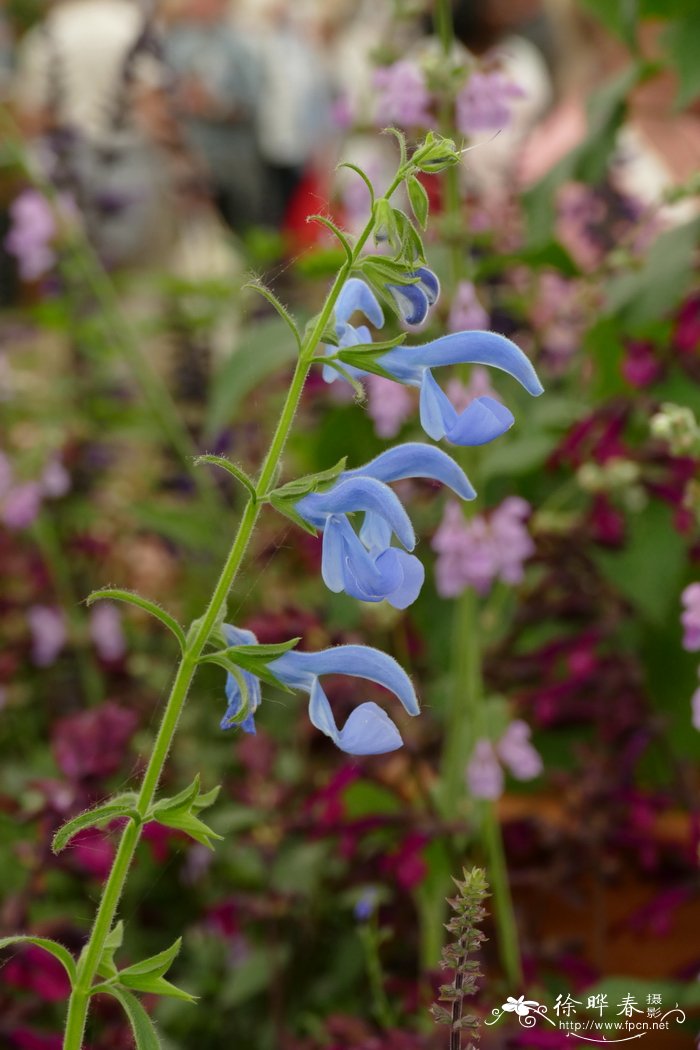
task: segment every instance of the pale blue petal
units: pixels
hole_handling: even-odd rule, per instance
[[[399,586],[386,596],[389,604],[398,609],[404,609],[413,604],[419,595],[425,578],[425,569],[420,559],[401,550],[391,548],[390,552],[380,555],[377,560],[378,564],[391,552],[395,557],[402,574],[402,580]]]
[[[389,283],[386,288],[393,298],[399,315],[405,324],[413,326],[422,324],[427,317],[429,309],[429,303],[427,295],[419,284],[394,285]]]
[[[256,735],[256,728],[253,714],[251,713],[246,717],[240,725],[240,728],[245,732],[249,734]]]
[[[416,716],[419,712],[418,701],[410,679],[394,658],[380,651],[363,645],[344,645],[313,653],[301,652],[294,650],[284,654],[268,665],[271,671],[290,687],[300,689],[310,693],[316,677],[328,674],[336,674],[367,679],[380,685],[395,694],[409,714]]]
[[[415,546],[415,534],[409,518],[399,499],[387,485],[370,477],[355,476],[341,481],[325,492],[308,494],[295,504],[295,508],[300,515],[316,527],[323,528],[327,517],[332,514],[346,514],[355,512],[372,511],[385,519],[403,546],[410,550]]]
[[[425,267],[421,267],[416,270],[414,275],[420,278],[419,285],[423,290],[431,307],[438,300],[440,293],[440,283],[436,274],[432,271]]]
[[[390,546],[392,533],[390,527],[384,518],[373,512],[366,512],[360,531],[360,538],[364,544],[370,551],[379,550],[384,550]]]
[[[469,500],[475,498],[475,492],[463,470],[448,453],[434,446],[421,442],[407,442],[396,446],[382,453],[365,465],[343,473],[340,477],[345,480],[357,477],[373,478],[381,482],[388,483],[406,478],[424,478],[437,481],[447,486],[463,499]],[[388,546],[388,542],[376,545]],[[361,537],[366,541],[361,531]]]
[[[358,756],[384,754],[400,748],[403,742],[398,730],[387,714],[375,702],[365,702],[353,710],[335,742],[340,749],[346,753]]]
[[[340,593],[344,588],[344,554],[343,531],[341,525],[341,520],[347,523],[347,519],[332,514],[326,521],[323,534],[322,549],[322,577],[327,587],[334,593]]]
[[[481,397],[472,401],[456,420],[452,426],[446,429],[446,438],[454,444],[461,446],[476,446],[485,444],[504,434],[514,424],[514,416],[501,402],[489,397]]]
[[[239,646],[253,644],[258,644],[258,640],[255,634],[251,631],[246,629],[238,628],[228,624],[223,624],[223,633],[228,646]]]
[[[346,323],[355,312],[360,310],[376,329],[383,327],[384,317],[382,309],[376,297],[369,286],[363,281],[358,278],[350,278],[345,283],[338,297],[335,308],[335,319],[341,323]]]
[[[457,419],[456,411],[433,377],[430,369],[425,369],[420,395],[420,421],[424,431],[434,440],[440,440],[454,425]]]
[[[350,528],[350,536],[345,537],[344,583],[346,592],[352,597],[362,601],[377,602],[384,600],[401,586],[403,579],[403,571],[397,556],[400,552],[394,548],[389,548],[378,556],[369,553]]]
[[[533,396],[539,396],[544,390],[529,359],[515,343],[503,336],[493,332],[476,330],[450,334],[424,345],[411,347],[402,346],[391,350],[379,357],[378,362],[398,380],[413,385],[420,385],[423,369],[463,363],[480,364],[497,368],[510,374]]]
[[[309,710],[309,718],[312,724],[339,746],[339,735],[333,714],[327,697],[318,679],[314,679],[311,683],[309,690],[310,695]]]

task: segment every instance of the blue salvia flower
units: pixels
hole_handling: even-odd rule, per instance
[[[443,438],[458,446],[475,446],[485,444],[505,433],[515,423],[512,413],[496,399],[484,396],[476,398],[459,414],[433,377],[432,368],[458,364],[483,364],[505,371],[521,383],[530,394],[537,396],[543,392],[543,388],[530,361],[519,347],[509,339],[494,332],[476,330],[451,334],[418,347],[399,346],[377,357],[377,363],[392,377],[403,384],[420,388],[420,420],[424,430],[434,441]],[[347,322],[354,311],[361,311],[377,328],[384,324],[384,319],[379,302],[364,281],[354,278],[346,283],[339,297],[342,321],[341,345],[348,347],[372,340],[366,325],[356,329]],[[407,324],[421,324],[439,294],[439,283],[432,271],[422,268],[414,272],[421,279],[415,284],[386,286],[395,299],[399,314]],[[329,382],[338,377],[336,371],[326,365],[323,376]],[[364,374],[359,368],[345,366],[355,378]]]
[[[409,553],[415,546],[415,535],[406,511],[388,483],[405,478],[425,478],[442,482],[464,499],[474,499],[475,492],[463,470],[443,450],[421,443],[406,443],[384,452],[363,467],[343,472],[329,489],[307,495],[295,504],[295,509],[310,525],[323,530],[322,573],[325,584],[335,593],[344,592],[362,601],[375,602],[386,600],[396,608],[403,609],[415,601],[423,585],[424,569],[419,559]],[[364,520],[358,536],[348,518],[348,514],[363,512]],[[391,546],[394,534],[405,550]]]
[[[411,716],[419,715],[419,705],[413,686],[408,676],[394,659],[378,650],[363,645],[344,645],[314,653],[291,651],[268,663],[268,668],[280,681],[291,689],[306,692],[309,696],[309,716],[312,724],[331,739],[341,751],[355,755],[380,754],[395,750],[403,745],[400,733],[391,719],[376,703],[368,700],[353,710],[342,729],[338,729],[328,698],[320,682],[322,675],[343,675],[366,679],[382,686],[394,694]],[[245,706],[239,683],[234,675],[227,675],[226,694],[228,705],[220,726],[225,730],[237,724],[248,733],[255,733],[254,712],[260,702],[260,681],[253,675],[240,671],[244,675],[249,694],[245,720],[238,721]],[[252,632],[225,625],[225,638],[233,645],[256,644],[257,640]]]

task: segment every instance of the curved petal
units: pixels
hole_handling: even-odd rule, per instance
[[[364,702],[352,711],[336,741],[337,746],[344,752],[355,755],[372,755],[388,753],[401,747],[403,742],[398,729],[383,709],[373,702]]]
[[[381,307],[376,297],[369,286],[359,278],[350,278],[345,282],[336,302],[335,311],[336,320],[342,324],[346,323],[355,311],[360,311],[377,328],[382,328],[384,324],[384,315]]]
[[[457,420],[457,413],[449,400],[435,380],[430,369],[426,369],[423,376],[420,395],[420,422],[425,432],[434,440],[440,440],[454,425]]]
[[[415,556],[394,548],[378,557],[377,564],[390,552],[394,555],[402,574],[402,580],[397,588],[387,595],[388,603],[398,609],[405,609],[417,599],[425,578],[425,570],[421,561]]]
[[[387,284],[386,288],[394,300],[400,317],[405,324],[414,326],[422,324],[427,317],[429,309],[429,302],[428,298],[420,283],[400,285]]]
[[[446,429],[447,440],[458,446],[476,446],[485,444],[504,434],[514,424],[514,416],[502,403],[492,398],[486,396],[474,399],[456,419],[452,426]]]
[[[258,640],[256,636],[252,631],[234,626],[229,624],[223,624],[223,633],[228,646],[237,646],[253,644],[258,644]]]
[[[343,517],[334,522],[332,532],[334,549],[332,555],[332,572],[340,571],[340,589],[346,591],[350,596],[362,601],[375,602],[382,601],[399,588],[403,579],[403,570],[397,558],[398,550],[390,548],[379,557],[369,553],[355,533],[347,519]],[[338,578],[333,575],[333,583]]]
[[[449,454],[441,449],[423,442],[406,442],[387,450],[363,466],[346,472],[341,475],[342,480],[358,477],[368,477],[387,483],[407,478],[423,478],[438,481],[450,488],[463,499],[469,500],[475,498],[475,492],[464,472]]]
[[[477,330],[449,334],[424,345],[411,347],[402,346],[391,350],[378,358],[379,364],[399,380],[416,385],[421,369],[464,363],[481,364],[497,368],[510,374],[534,397],[543,393],[543,388],[531,363],[524,353],[514,342],[494,332]]]
[[[226,711],[220,723],[220,727],[225,730],[239,725],[247,732],[255,732],[253,716],[261,702],[261,689],[260,680],[250,672],[240,670],[247,689],[247,704],[248,712],[243,722],[239,723],[238,718],[244,706],[244,702],[239,683],[235,676],[228,672],[227,677],[225,691],[228,704]],[[253,644],[245,642],[236,644]],[[245,727],[252,725],[252,729]],[[248,635],[252,632],[244,632]]]
[[[323,534],[322,547],[322,577],[329,590],[335,593],[341,593],[344,588],[344,551],[343,532],[341,521],[345,521],[349,525],[346,518],[335,515],[331,515],[326,521]]]
[[[318,679],[313,679],[308,690],[310,695],[309,708],[309,719],[314,726],[331,739],[338,746],[339,732],[326,694]]]
[[[373,512],[367,512],[364,517],[364,520],[359,533],[360,539],[369,551],[384,550],[390,546],[392,533],[391,528],[384,518]]]
[[[436,274],[432,271],[425,267],[421,267],[416,270],[414,276],[419,276],[419,287],[421,287],[427,297],[429,305],[433,305],[438,300],[440,293],[440,283]]]
[[[410,550],[415,546],[415,534],[409,518],[399,499],[388,486],[371,477],[355,476],[341,481],[325,492],[308,494],[295,504],[296,511],[313,525],[323,529],[327,516],[334,514],[345,514],[362,511],[372,511],[383,517],[404,547]]]
[[[395,694],[410,715],[419,714],[419,705],[412,683],[406,673],[392,657],[376,649],[360,645],[344,645],[313,653],[290,651],[270,663],[270,671],[291,687],[311,693],[315,678],[327,674],[336,674],[362,678],[375,682]]]

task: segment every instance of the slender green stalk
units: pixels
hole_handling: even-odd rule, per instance
[[[261,469],[255,492],[247,501],[237,532],[205,613],[190,636],[178,668],[141,786],[136,807],[142,822],[130,821],[124,830],[111,872],[105,885],[89,940],[78,962],[77,977],[70,999],[62,1050],[81,1050],[93,984],[108,935],[112,927],[130,867],[141,835],[142,823],[153,801],[189,690],[197,668],[197,662],[222,614],[232,585],[242,561],[289,435],[308,372],[343,285],[373,228],[373,215],[355,244],[352,255],[340,269],[312,330],[304,341],[278,423]],[[400,169],[385,196],[391,196],[405,173]]]
[[[510,886],[501,830],[495,802],[486,802],[484,806],[482,832],[487,861],[490,883],[493,891],[494,913],[498,935],[498,946],[503,965],[510,987],[515,991],[522,988],[523,975],[518,933]]]

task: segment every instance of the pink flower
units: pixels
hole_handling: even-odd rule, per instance
[[[494,801],[502,795],[504,787],[504,774],[491,741],[481,737],[476,743],[466,769],[466,778],[468,789],[474,798]]]
[[[543,767],[542,758],[530,742],[531,732],[530,728],[524,721],[516,719],[510,723],[506,730],[496,745],[496,750],[501,760],[516,779],[524,781],[533,779],[541,774]]]
[[[32,1029],[22,1028],[14,1028],[9,1033],[9,1037],[12,1042],[12,1046],[18,1050],[61,1050],[63,1043],[62,1037],[55,1035],[46,1034]]]
[[[464,280],[459,282],[454,295],[448,319],[447,325],[449,332],[459,332],[469,330],[479,330],[489,328],[489,315],[480,302],[476,295],[476,290],[472,282]]]
[[[697,688],[693,694],[691,700],[691,720],[693,727],[700,732],[700,687]]]
[[[524,91],[503,73],[497,70],[489,72],[473,72],[456,98],[456,123],[460,132],[465,135],[471,135],[476,133],[502,130],[510,124],[512,113],[512,101],[524,97]]]
[[[33,482],[27,482],[12,487],[6,492],[3,502],[1,512],[2,521],[10,530],[19,530],[27,528],[34,522],[40,510],[42,495],[40,484]]]
[[[422,126],[427,127],[433,123],[433,119],[429,111],[430,97],[423,74],[419,67],[409,60],[402,60],[390,66],[375,70],[374,85],[377,91],[377,107],[375,117],[376,124],[381,127],[394,124],[404,127]]]
[[[70,983],[63,967],[53,956],[37,946],[29,944],[20,948],[3,967],[3,981],[10,986],[32,992],[43,1002],[58,1002],[67,998],[70,993]]]
[[[43,472],[40,483],[43,494],[49,498],[56,499],[65,495],[70,489],[71,482],[69,474],[60,459],[54,458],[49,461]]]
[[[121,660],[126,652],[126,642],[123,631],[120,613],[114,604],[109,602],[98,602],[91,611],[90,616],[89,633],[100,658],[106,662],[115,662]]]
[[[700,650],[700,582],[695,582],[686,587],[681,595],[681,601],[684,607],[681,617],[681,622],[684,629],[684,634],[682,643],[684,648],[689,651],[695,651]]]
[[[67,640],[67,629],[63,613],[59,608],[41,605],[34,605],[28,611],[28,620],[32,638],[32,660],[38,667],[44,667],[53,664],[64,647]]]
[[[136,714],[107,700],[101,707],[67,716],[58,720],[53,728],[52,743],[55,761],[65,776],[74,780],[95,776],[109,776],[120,768],[128,745],[135,730],[137,721]]]
[[[17,259],[20,275],[24,280],[31,281],[36,280],[53,267],[55,260],[55,255],[50,245],[56,233],[55,219],[49,203],[44,196],[35,190],[29,189],[22,192],[14,201],[10,207],[11,228],[4,241],[6,249]]]
[[[86,873],[100,880],[106,879],[110,872],[116,851],[114,843],[107,831],[92,827],[84,829],[76,834],[71,841],[71,847],[70,856]]]
[[[370,374],[365,381],[368,398],[368,414],[373,421],[376,434],[382,438],[391,438],[397,434],[405,421],[414,411],[414,403],[407,387],[381,376]]]
[[[621,367],[622,374],[629,384],[636,388],[641,389],[648,387],[658,380],[662,373],[663,367],[656,357],[653,343],[646,341],[629,341],[625,348],[625,355]]]

